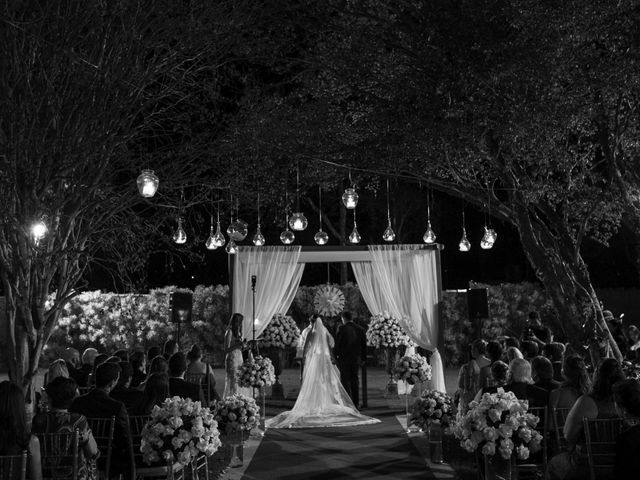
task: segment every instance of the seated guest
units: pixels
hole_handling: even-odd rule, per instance
[[[629,346],[627,352],[627,360],[635,363],[640,362],[640,329],[634,325],[631,325],[627,330],[629,342],[628,343]]]
[[[82,355],[82,364],[79,369],[79,377],[76,381],[79,387],[89,387],[89,378],[93,370],[94,362],[99,352],[94,348],[90,347],[85,349]]]
[[[64,359],[57,359],[49,365],[47,372],[45,373],[43,382],[45,386],[47,384],[58,377],[70,378],[68,367]]]
[[[522,353],[518,348],[514,347],[508,347],[506,351],[506,359],[508,364],[510,364],[513,360],[517,358],[522,359],[524,358]]]
[[[62,354],[62,357],[66,363],[68,371],[69,377],[75,380],[77,384],[82,378],[80,367],[80,355],[78,350],[71,347],[67,347]]]
[[[474,399],[475,401],[479,401],[484,393],[495,393],[499,387],[503,387],[507,384],[509,372],[509,366],[504,362],[499,360],[492,363],[490,368],[492,377],[491,383],[492,385],[488,387],[483,387],[478,393]]]
[[[553,379],[562,383],[563,379],[561,371],[562,373],[562,365],[564,358],[566,348],[564,344],[557,342],[553,342],[545,345],[542,350],[542,355],[549,359],[552,364],[554,372]]]
[[[142,396],[142,392],[140,390],[130,387],[133,371],[130,362],[121,361],[119,364],[120,368],[120,374],[118,382],[115,388],[110,392],[110,396],[115,399],[124,403],[128,413],[131,413],[138,404]]]
[[[619,479],[629,479],[636,478],[640,471],[640,423],[626,429],[621,433],[616,442],[616,452],[614,472],[614,478]],[[613,388],[614,400],[619,413],[623,419],[627,419],[631,418],[635,419],[640,418],[640,381],[633,379],[628,379],[615,384]]]
[[[502,345],[497,341],[489,341],[486,347],[486,352],[485,356],[488,358],[490,363],[480,368],[479,380],[479,384],[482,388],[494,385],[493,384],[491,366],[496,362],[501,360],[503,353]]]
[[[618,361],[612,358],[606,358],[600,365],[596,372],[591,393],[580,396],[568,414],[563,430],[570,451],[554,456],[549,463],[549,473],[551,479],[588,478],[588,464],[584,442],[583,419],[602,419],[618,417],[613,399],[613,384],[624,379],[624,374]]]
[[[171,356],[179,351],[179,347],[177,341],[172,339],[170,339],[165,342],[163,351],[163,355],[166,360],[169,360]]]
[[[480,383],[480,371],[482,367],[489,365],[489,359],[484,356],[486,349],[486,343],[482,340],[475,340],[471,345],[471,359],[461,367],[458,377],[458,388],[459,402],[458,407],[461,412],[466,412],[467,406],[474,398],[481,387]]]
[[[122,361],[120,357],[115,355],[112,355],[106,359],[106,362],[110,363],[114,363],[118,364]]]
[[[147,374],[147,380],[151,374],[156,373],[161,373],[168,374],[169,370],[168,362],[163,356],[157,355],[151,362],[148,369]],[[142,391],[145,390],[146,380],[141,382],[137,389]]]
[[[150,415],[155,405],[156,406],[160,406],[169,396],[169,379],[167,374],[163,373],[152,373],[146,381],[145,388],[141,398],[134,410],[134,415]]]
[[[23,451],[27,450],[27,478],[31,480],[42,480],[42,472],[39,439],[35,436],[30,434],[26,421],[25,410],[25,394],[18,385],[8,381],[2,381],[0,385],[0,455],[21,455]]]
[[[204,403],[202,391],[200,385],[188,382],[184,380],[184,376],[187,366],[185,355],[181,351],[173,354],[169,360],[169,391],[171,397],[176,396],[184,398],[189,398],[194,401],[200,401]]]
[[[521,343],[520,351],[522,352],[524,358],[530,362],[538,355],[539,351],[539,347],[537,343],[532,341],[526,340]]]
[[[619,350],[623,355],[627,352],[629,339],[627,338],[627,334],[623,326],[623,322],[621,316],[615,317],[612,312],[608,310],[604,310],[603,313],[604,320],[605,320],[610,331],[611,335],[618,346]]]
[[[110,472],[115,476],[121,474],[128,475],[131,470],[131,456],[132,448],[128,416],[123,403],[110,397],[110,393],[117,384],[120,373],[120,367],[117,363],[105,362],[96,367],[95,388],[86,394],[75,398],[68,411],[82,414],[88,418],[106,418],[115,417],[114,439]],[[99,459],[98,464],[100,469],[104,470],[104,465],[99,464],[105,459]]]
[[[516,358],[510,363],[509,368],[510,378],[508,382],[504,387],[504,391],[512,391],[519,400],[527,400],[530,407],[543,407],[547,405],[548,401],[548,392],[534,385],[531,375],[531,366],[529,362],[523,359]],[[496,393],[497,387],[487,388],[487,393]]]
[[[133,373],[131,381],[131,388],[137,388],[141,382],[145,380],[147,375],[145,370],[146,364],[146,358],[144,352],[140,350],[136,350],[131,354],[129,358],[129,362],[133,370]]]
[[[162,349],[157,346],[153,346],[148,349],[147,353],[146,362],[148,364],[150,364],[153,359],[158,356],[162,356]]]
[[[120,362],[121,361],[128,362],[129,360],[129,355],[128,351],[123,349],[120,349],[115,352],[114,352],[113,356],[118,357]]]
[[[203,391],[210,389],[212,400],[220,400],[220,397],[217,392],[215,386],[216,386],[216,382],[214,374],[209,364],[202,361],[202,354],[200,349],[197,345],[193,345],[187,355],[188,364],[186,374],[203,374],[204,376],[201,384]]]
[[[33,433],[59,433],[77,430],[79,434],[78,465],[78,480],[84,480],[93,478],[93,468],[92,461],[98,454],[98,448],[85,416],[77,413],[71,413],[67,410],[76,396],[77,386],[72,378],[58,377],[46,384],[46,390],[50,404],[50,411],[37,414],[33,421],[32,428]]]
[[[98,354],[95,358],[92,372],[89,377],[88,386],[93,387],[95,384],[95,374],[97,367],[103,363],[105,363],[109,356],[105,354]]]
[[[535,385],[549,392],[560,387],[560,383],[554,380],[553,379],[553,367],[550,360],[542,356],[536,356],[531,363],[533,380]]]
[[[563,364],[562,373],[564,379],[559,388],[551,391],[549,403],[550,408],[572,408],[579,397],[588,393],[591,389],[591,381],[588,374],[586,366],[582,357],[578,355],[570,355],[564,358]]]
[[[510,347],[516,347],[514,348],[520,349],[520,343],[519,339],[515,337],[510,337],[508,336],[504,338],[503,343],[503,350],[505,351]]]

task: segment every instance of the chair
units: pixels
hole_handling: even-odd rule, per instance
[[[209,476],[208,465],[208,460],[205,454],[199,454],[191,463],[191,480],[208,480]]]
[[[76,430],[72,432],[56,433],[41,433],[37,434],[40,443],[42,468],[43,472],[42,480],[56,479],[77,480],[78,476],[78,460],[79,432]]]
[[[27,451],[23,451],[21,455],[5,456],[0,456],[0,480],[25,480],[26,476],[27,458]]]
[[[114,416],[107,418],[87,418],[88,423],[98,447],[100,454],[99,464],[101,468],[104,461],[104,469],[99,469],[104,471],[106,480],[110,478],[110,469],[112,456],[113,442],[115,423],[115,417]]]
[[[552,427],[554,431],[554,437],[553,454],[557,454],[564,451],[567,451],[568,447],[566,439],[564,436],[564,426],[570,410],[570,408],[552,408],[552,416],[551,414]]]
[[[616,439],[623,429],[624,425],[622,419],[618,418],[610,419],[590,419],[584,418],[583,422],[587,455],[591,480],[613,478],[613,471],[615,463],[615,453]]]
[[[209,382],[205,373],[185,373],[185,381],[196,384],[200,385],[203,393],[206,404],[206,406],[210,405],[212,393],[210,382]]]
[[[549,423],[547,407],[530,407],[527,412],[535,415],[540,419],[535,429],[542,435],[541,452],[535,454],[527,460],[519,461],[516,465],[519,480],[530,478],[536,479],[541,478],[546,478],[547,472],[547,448],[549,433]]]

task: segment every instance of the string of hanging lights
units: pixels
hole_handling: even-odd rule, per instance
[[[318,186],[319,202],[319,206],[318,210],[319,216],[319,228],[318,232],[314,236],[314,240],[317,245],[324,245],[328,243],[328,234],[322,230],[322,189],[320,185]]]
[[[292,244],[295,239],[295,235],[289,228],[290,225],[289,218],[288,195],[285,189],[285,230],[281,232],[280,237],[281,242],[286,245]]]
[[[258,192],[257,205],[257,227],[256,232],[253,237],[252,242],[255,246],[263,246],[265,243],[265,238],[261,231],[260,208],[260,195]]]
[[[386,196],[387,216],[387,227],[383,233],[383,240],[387,242],[394,242],[396,235],[392,228],[390,212],[390,199],[389,184],[389,180],[387,177],[386,182],[386,190],[387,198]]]

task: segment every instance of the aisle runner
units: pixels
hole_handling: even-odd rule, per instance
[[[425,461],[404,432],[393,411],[376,409],[363,412],[382,420],[379,424],[352,427],[304,429],[270,429],[261,443],[244,475],[243,480],[278,480],[365,479],[371,480],[394,479],[423,479],[436,478],[429,469]]]

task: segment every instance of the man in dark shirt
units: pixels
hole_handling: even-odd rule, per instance
[[[200,385],[188,382],[184,380],[184,375],[187,368],[186,356],[181,352],[177,352],[172,355],[169,360],[169,392],[171,397],[176,396],[184,398],[189,398],[194,401],[201,401],[204,405],[204,396]]]
[[[359,387],[358,370],[362,364],[366,361],[366,338],[364,330],[353,322],[350,312],[344,311],[341,316],[342,323],[337,332],[334,350],[338,368],[340,372],[341,382],[343,386],[351,398],[355,406],[359,408]]]
[[[523,340],[528,340],[536,342],[541,349],[546,343],[551,343],[553,340],[553,335],[550,329],[542,324],[540,316],[537,311],[529,312],[527,328]]]
[[[550,392],[555,389],[560,387],[560,382],[554,380],[553,377],[554,373],[552,364],[550,360],[542,356],[536,356],[531,362],[533,375],[534,385]]]
[[[115,388],[111,391],[110,396],[115,399],[124,403],[128,413],[131,413],[137,407],[141,400],[143,395],[143,392],[137,389],[129,387],[132,377],[133,369],[130,363],[122,361],[119,365],[121,369],[119,380]]]
[[[110,397],[109,394],[118,383],[120,372],[120,367],[117,363],[105,362],[97,367],[95,377],[95,388],[86,394],[75,398],[69,409],[70,412],[79,413],[88,418],[106,418],[115,417],[115,424],[111,467],[110,472],[115,476],[122,474],[126,477],[130,477],[132,470],[132,448],[128,417],[125,405],[121,402]],[[104,457],[98,460],[98,467],[104,470]]]

